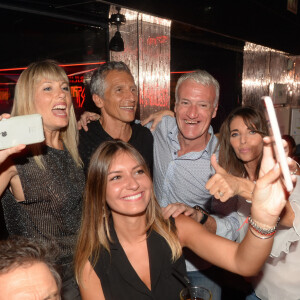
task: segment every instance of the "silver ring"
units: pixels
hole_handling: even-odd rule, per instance
[[[222,197],[224,196],[224,193],[220,191],[219,192],[219,196]]]

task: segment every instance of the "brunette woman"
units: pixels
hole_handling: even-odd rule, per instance
[[[278,216],[286,202],[284,191],[279,179],[280,172],[279,168],[275,168],[263,177],[257,181],[251,213],[254,222],[242,243],[238,244],[215,235],[209,232],[191,218],[181,215],[175,219],[175,225],[171,219],[164,220],[153,192],[152,184],[148,169],[141,155],[129,144],[119,141],[109,141],[101,145],[94,154],[90,163],[84,199],[84,210],[75,259],[75,271],[83,299],[93,300],[102,299],[177,299],[184,283],[184,266],[182,258],[182,247],[188,247],[198,255],[214,264],[218,265],[231,271],[248,276],[256,273],[264,262],[271,248]],[[269,145],[265,152],[265,156],[272,159]],[[254,227],[262,229],[258,233]]]
[[[248,224],[245,223],[251,210],[253,194],[252,193],[260,171],[270,169],[266,160],[262,164],[263,148],[263,137],[268,134],[267,122],[263,114],[255,108],[249,107],[239,107],[232,112],[224,122],[221,128],[219,140],[220,148],[219,160],[220,168],[216,163],[217,173],[207,184],[211,192],[218,197],[218,190],[220,190],[228,195],[234,191],[238,199],[237,210],[240,220],[240,233],[238,241],[242,241],[248,230]],[[248,296],[246,300],[261,299],[270,299],[293,300],[299,299],[300,291],[300,287],[297,279],[300,275],[300,247],[299,243],[300,237],[300,218],[299,213],[300,205],[299,201],[300,197],[300,185],[298,182],[295,189],[291,195],[281,215],[281,219],[278,228],[271,254],[263,268],[262,273],[251,279],[255,292]],[[293,161],[292,168],[292,173],[296,174],[297,166]],[[248,183],[243,179],[247,179]]]

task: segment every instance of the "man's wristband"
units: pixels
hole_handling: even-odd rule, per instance
[[[207,220],[209,215],[208,211],[207,211],[199,206],[200,205],[195,205],[193,208],[196,210],[201,212],[202,213],[202,217],[200,221],[200,224],[204,225],[205,224]]]

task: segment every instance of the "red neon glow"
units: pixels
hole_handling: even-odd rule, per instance
[[[69,80],[70,84],[83,83],[84,81],[84,77],[82,76],[77,76],[79,75],[73,76],[67,75],[70,77]]]
[[[0,72],[6,71],[10,71],[25,70],[26,68],[27,67],[23,67],[19,68],[12,68],[4,69],[0,69]]]
[[[61,67],[68,67],[79,66],[96,65],[100,65],[105,63],[107,62],[95,62],[93,63],[86,63],[70,64],[60,64]],[[22,67],[20,68],[14,68],[0,69],[0,72],[9,71],[24,70],[28,67]]]
[[[95,62],[93,63],[86,63],[70,64],[60,64],[61,67],[66,67],[79,66],[94,65],[101,65],[107,63],[105,62]]]
[[[170,74],[178,74],[191,73],[196,72],[194,71],[178,71],[176,72],[170,72]]]
[[[150,37],[147,40],[147,44],[150,45],[157,45],[157,43],[158,43],[162,44],[167,42],[168,40],[168,36],[159,36],[154,38]]]
[[[87,73],[95,70],[97,68],[93,68],[93,69],[82,71],[67,75],[69,76],[67,77],[69,77],[81,74]]]
[[[85,100],[85,88],[81,86],[71,86],[71,94],[73,98],[76,98],[76,102],[77,106],[81,108],[82,107]]]
[[[10,92],[8,88],[0,88],[0,101],[8,101],[10,97]]]

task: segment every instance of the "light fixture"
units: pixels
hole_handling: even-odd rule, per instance
[[[120,32],[119,29],[120,26],[125,24],[126,22],[126,20],[125,15],[121,14],[120,13],[120,7],[116,7],[117,12],[116,14],[112,14],[110,20],[109,18],[109,22],[112,26],[113,25],[117,26],[117,30],[115,34],[111,40],[110,41],[109,46],[109,50],[119,52],[124,51],[124,42],[123,40]]]

